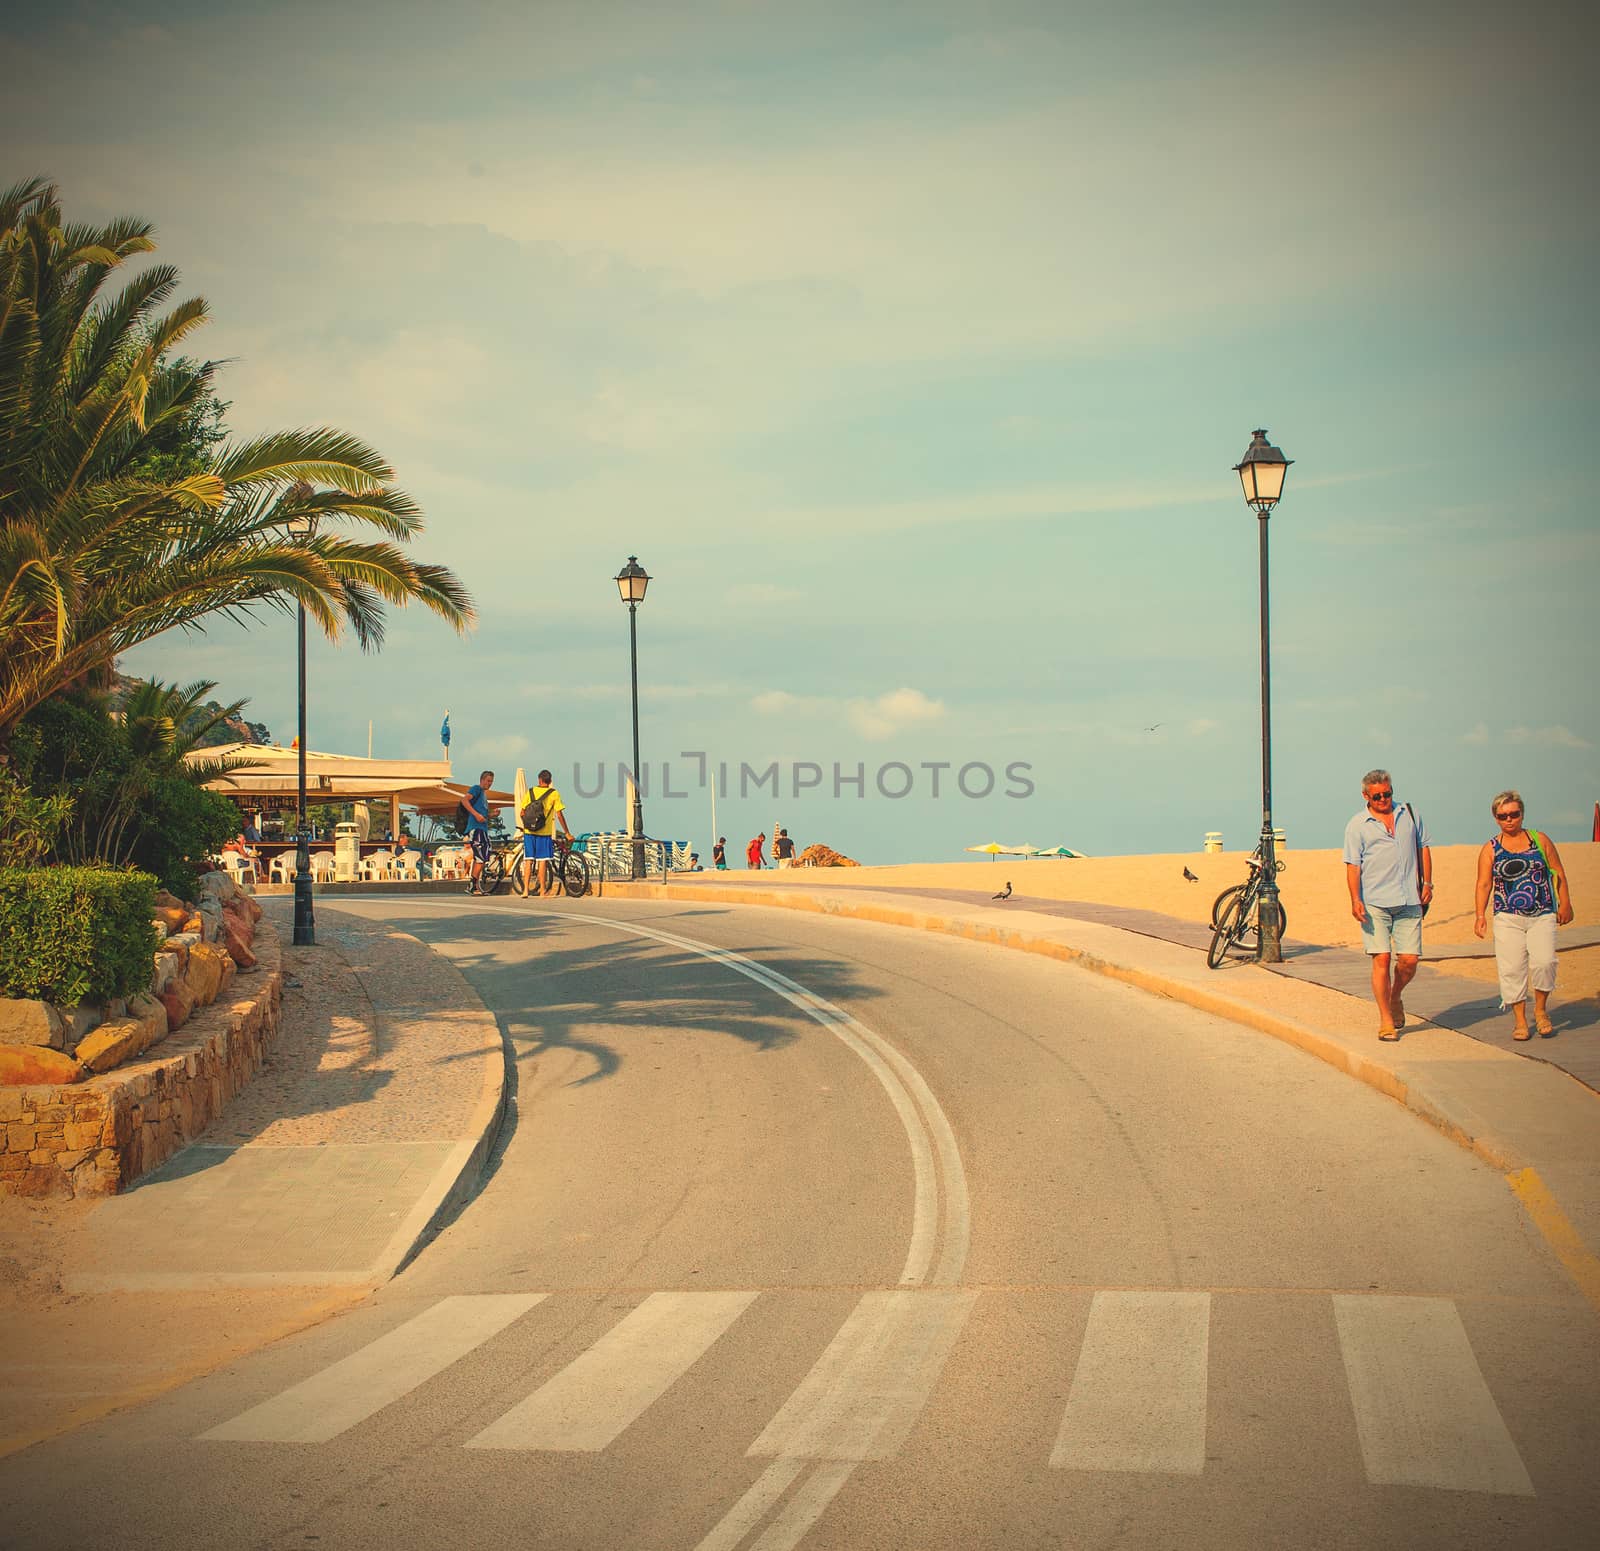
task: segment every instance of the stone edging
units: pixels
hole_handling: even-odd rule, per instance
[[[7,1149],[0,1157],[0,1190],[27,1196],[101,1196],[117,1193],[199,1135],[256,1071],[281,1026],[282,953],[275,928],[261,921],[252,947],[259,964],[242,984],[236,975],[213,1003],[195,1013],[148,1054],[85,1081],[68,1085],[0,1087],[0,1124],[5,1130]]]

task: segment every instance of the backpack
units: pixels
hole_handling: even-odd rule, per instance
[[[466,833],[471,816],[465,804],[458,802],[452,818],[454,832],[459,836]]]
[[[536,796],[531,790],[526,802],[519,814],[519,823],[525,832],[531,834],[541,828],[546,821],[548,800],[551,790],[547,788],[544,797]]]

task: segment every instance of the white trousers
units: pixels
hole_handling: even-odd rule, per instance
[[[1493,917],[1494,937],[1502,1007],[1508,1007],[1528,999],[1530,978],[1533,989],[1549,993],[1555,988],[1557,969],[1556,944],[1556,913],[1548,912],[1536,916],[1496,913]]]

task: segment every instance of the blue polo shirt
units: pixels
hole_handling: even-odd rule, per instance
[[[470,789],[467,797],[468,817],[468,831],[477,830],[487,832],[489,826],[487,820],[481,820],[474,816],[473,810],[478,810],[486,814],[490,812],[486,799],[484,789],[481,785],[475,784]]]
[[[1387,909],[1420,904],[1420,877],[1418,871],[1418,827],[1406,806],[1396,805],[1392,837],[1384,824],[1365,807],[1350,820],[1345,831],[1343,861],[1360,866],[1360,894],[1364,903]],[[1431,848],[1431,836],[1425,823],[1420,824],[1420,844]]]

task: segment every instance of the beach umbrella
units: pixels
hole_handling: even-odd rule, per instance
[[[991,861],[995,860],[999,854],[1007,852],[1007,848],[994,841],[979,845],[970,846],[964,849],[969,852],[985,853],[990,856]]]
[[[528,799],[528,788],[524,768],[519,766],[516,770],[513,792],[513,814],[519,818]]]
[[[1040,854],[1037,848],[1032,847],[1031,844],[1024,844],[1019,846],[1005,847],[1005,853],[1026,858]]]
[[[1059,845],[1054,847],[1045,849],[1039,852],[1040,856],[1060,858],[1073,858],[1082,859],[1085,854],[1063,845]]]

